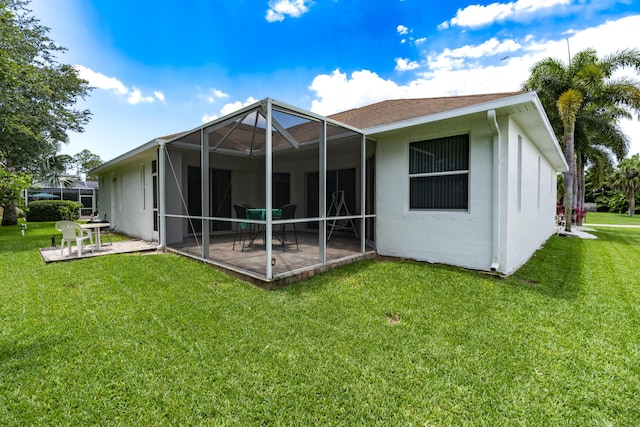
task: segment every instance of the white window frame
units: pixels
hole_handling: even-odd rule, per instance
[[[456,212],[469,212],[470,206],[470,184],[469,180],[470,175],[471,153],[471,137],[469,133],[462,133],[458,134],[427,139],[423,140],[413,141],[408,144],[408,167],[409,171],[408,196],[408,209],[411,211],[433,211]],[[410,173],[411,161],[411,145],[414,144],[429,141],[443,140],[443,139],[460,137],[465,136],[467,137],[467,153],[468,157],[467,162],[468,169],[459,169],[446,171],[422,173]],[[457,176],[459,175],[465,175],[467,180],[467,190],[466,207],[458,209],[456,208],[413,208],[412,206],[411,183],[412,179],[427,177],[448,176]]]

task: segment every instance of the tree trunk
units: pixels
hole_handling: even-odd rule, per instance
[[[576,201],[575,206],[576,210],[583,211],[584,209],[585,187],[584,160],[583,162],[582,156],[577,156],[576,171]],[[582,216],[576,218],[576,225],[581,226],[582,224]]]
[[[571,232],[571,228],[572,218],[574,193],[573,189],[574,183],[575,165],[574,144],[574,136],[575,122],[573,122],[569,125],[565,126],[565,158],[569,167],[567,172],[564,173],[564,189],[565,187],[564,202],[565,231]]]
[[[578,209],[580,209],[581,200],[580,195],[581,186],[580,167],[580,157],[576,154],[574,177],[574,199],[573,203],[574,211],[576,211],[575,224],[579,226],[582,225],[578,214],[577,213]]]
[[[3,206],[2,226],[14,225],[18,225],[18,220],[17,215],[16,206],[17,205],[13,204],[8,206]]]
[[[632,190],[630,190],[628,196],[629,205],[629,209],[628,216],[632,218],[635,212],[635,192]]]

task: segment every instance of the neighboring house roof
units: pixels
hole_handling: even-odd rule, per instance
[[[86,189],[97,189],[99,185],[100,184],[96,181],[81,181],[76,183],[73,187],[73,188]]]
[[[73,183],[73,185],[69,187],[62,187],[66,190],[71,190],[71,189],[75,190],[80,189],[98,189],[98,181],[78,181]],[[60,186],[52,186],[39,182],[41,183],[36,183],[30,188],[38,190],[46,188],[50,188],[58,190],[60,189]]]

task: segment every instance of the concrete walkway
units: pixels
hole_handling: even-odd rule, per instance
[[[590,233],[596,231],[596,230],[583,226],[573,226],[571,232],[568,232],[563,229],[558,230],[557,234],[561,236],[571,237],[575,237],[585,239],[597,239],[597,236]]]
[[[588,226],[595,227],[608,227],[627,228],[640,228],[640,225],[633,225],[613,224],[590,224],[589,222]]]
[[[570,237],[574,237],[586,239],[597,239],[597,235],[591,234],[591,232],[597,232],[597,230],[589,227],[603,227],[626,228],[633,228],[637,229],[640,228],[640,225],[634,225],[612,224],[592,224],[591,223],[581,226],[573,226],[571,232],[567,232],[561,229],[557,232],[558,235]]]

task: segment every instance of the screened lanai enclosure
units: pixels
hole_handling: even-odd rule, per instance
[[[161,244],[172,250],[229,268],[262,280],[271,281],[359,258],[375,252],[375,142],[367,139],[360,130],[270,99],[265,99],[239,111],[167,140],[159,149],[157,171],[159,192],[157,223]]]

